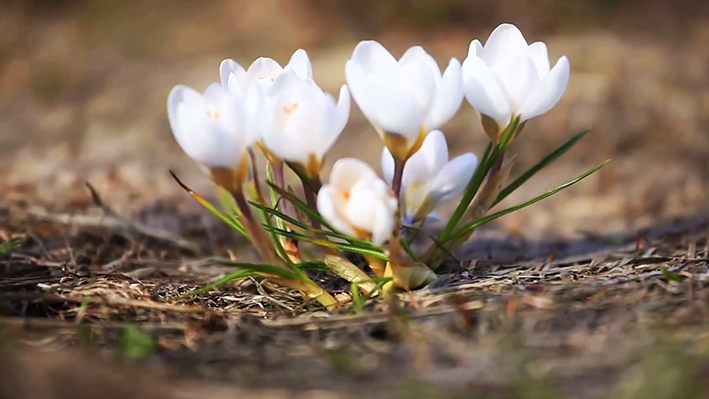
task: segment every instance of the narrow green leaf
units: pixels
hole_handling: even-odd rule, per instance
[[[249,277],[254,275],[254,273],[248,270],[241,269],[229,274],[228,274],[213,281],[209,283],[204,286],[181,295],[175,298],[175,300],[179,300],[191,297],[205,293],[211,290],[216,287],[224,285],[236,280],[239,280],[244,278]]]
[[[0,256],[11,252],[19,248],[25,241],[27,237],[13,237],[1,243],[0,244]]]
[[[464,236],[470,233],[475,229],[480,226],[498,218],[521,209],[538,202],[551,196],[575,184],[594,173],[607,164],[611,160],[607,160],[592,168],[586,172],[564,184],[522,203],[480,218],[464,226],[452,234],[446,241],[450,241]]]
[[[229,266],[254,273],[275,275],[286,279],[295,280],[303,280],[303,278],[300,274],[281,266],[277,265],[255,263],[235,262],[224,259],[218,259],[214,262],[219,265]]]
[[[335,229],[315,210],[310,207],[306,203],[296,196],[272,183],[268,184],[282,197],[287,200],[304,213],[309,217],[313,218],[319,222],[324,226],[329,229],[335,231]]]
[[[571,138],[540,161],[500,191],[492,206],[496,205],[531,178],[538,172],[562,156],[580,140],[584,137],[588,130],[584,130],[576,134]]]
[[[384,260],[388,260],[388,256],[378,248],[364,248],[349,244],[341,243],[320,238],[315,238],[296,232],[271,228],[278,234],[296,239],[300,241],[305,242],[324,247],[333,248],[340,250],[372,256]]]
[[[497,159],[504,151],[507,145],[513,136],[519,125],[520,121],[520,117],[518,116],[512,120],[503,133],[501,142],[496,145],[489,143],[481,160],[466,188],[459,204],[439,235],[438,241],[443,242],[448,240],[473,200],[489,171],[492,167]]]
[[[222,210],[227,214],[233,217],[239,217],[241,213],[233,197],[227,190],[220,186],[217,186],[216,191],[218,199],[222,207]]]
[[[206,209],[225,223],[248,239],[249,237],[244,226],[236,217],[226,214],[213,205],[199,194],[191,189],[180,181],[176,175],[170,170],[171,175],[184,190],[189,194],[201,205]]]

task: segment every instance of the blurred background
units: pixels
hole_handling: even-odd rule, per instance
[[[709,192],[709,2],[701,0],[634,0],[622,1],[600,0],[469,1],[461,0],[323,1],[312,0],[210,1],[162,0],[123,2],[112,0],[1,0],[0,5],[0,187],[6,199],[23,199],[55,208],[72,209],[90,203],[83,183],[88,180],[117,208],[132,213],[157,200],[191,204],[167,173],[172,168],[190,185],[208,193],[210,184],[176,145],[168,126],[165,104],[169,89],[180,83],[202,89],[218,78],[219,61],[230,57],[247,67],[257,56],[270,56],[283,65],[297,48],[305,48],[312,58],[315,78],[324,89],[334,94],[344,82],[344,65],[358,40],[377,39],[399,57],[410,45],[421,44],[444,66],[450,57],[464,58],[471,39],[485,40],[493,28],[504,21],[517,24],[530,41],[547,41],[553,63],[563,54],[571,60],[572,72],[567,92],[552,112],[531,121],[515,145],[517,174],[582,128],[592,132],[571,152],[506,201],[509,205],[555,186],[609,157],[613,160],[603,171],[568,191],[500,221],[498,225],[504,232],[534,239],[581,236],[587,232],[604,233],[643,228],[677,216],[700,214],[705,209]],[[382,146],[378,137],[354,105],[349,123],[327,164],[343,156],[360,157],[377,166]],[[481,154],[487,140],[468,102],[444,129],[453,155],[469,151]]]

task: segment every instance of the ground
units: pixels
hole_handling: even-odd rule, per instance
[[[548,1],[533,7],[516,2],[446,2],[447,7],[432,8],[429,1],[327,6],[313,2],[268,1],[196,7],[188,2],[116,8],[110,0],[0,3],[0,211],[0,242],[19,235],[26,238],[20,247],[0,257],[0,397],[234,397],[339,397],[464,398],[690,398],[707,396],[709,357],[706,329],[708,236],[709,73],[707,7],[702,1],[601,3],[580,1],[567,8],[564,2]],[[216,79],[219,60],[230,56],[246,64],[259,55],[270,55],[283,62],[296,47],[305,47],[312,56],[316,80],[331,93],[344,83],[343,66],[357,40],[375,37],[400,54],[407,47],[421,42],[443,64],[451,55],[463,59],[470,38],[484,36],[502,20],[518,23],[530,39],[547,41],[553,58],[565,53],[572,62],[571,80],[565,97],[552,112],[531,122],[515,145],[517,174],[579,130],[591,131],[575,149],[508,199],[508,206],[539,193],[610,157],[611,163],[597,175],[562,194],[507,217],[477,234],[445,267],[437,284],[390,300],[375,299],[360,312],[347,305],[333,313],[302,302],[298,294],[255,280],[233,283],[186,300],[176,298],[230,271],[208,262],[214,256],[252,256],[251,251],[218,221],[198,208],[167,174],[171,169],[204,194],[212,193],[209,182],[178,149],[166,123],[165,99],[171,87],[182,82],[199,88]],[[357,108],[329,160],[355,155],[375,165],[382,145]],[[453,155],[470,150],[480,155],[486,140],[469,106],[444,128]],[[321,282],[346,302],[348,286],[319,275]],[[95,187],[105,203],[100,208],[91,198],[86,182]]]

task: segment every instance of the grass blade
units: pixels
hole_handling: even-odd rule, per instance
[[[472,202],[489,171],[497,159],[504,150],[518,128],[520,121],[520,117],[518,116],[510,122],[502,136],[501,142],[496,145],[491,143],[488,145],[480,163],[476,169],[464,192],[459,204],[451,217],[437,238],[441,243],[449,240],[451,235],[465,213],[467,209]]]
[[[607,160],[588,170],[588,171],[564,184],[522,203],[488,215],[478,219],[464,226],[452,234],[446,241],[450,241],[461,237],[470,233],[478,227],[493,220],[531,205],[549,197],[577,183],[594,173],[607,164],[611,160]]]
[[[585,136],[588,130],[584,130],[574,135],[574,136],[544,158],[500,191],[492,206],[495,206],[532,177],[538,172],[559,158],[563,155]]]
[[[324,226],[333,231],[335,230],[317,211],[313,209],[298,197],[274,184],[269,182],[269,186],[270,186],[282,197],[291,203],[309,217],[314,219],[321,223],[322,226]]]
[[[270,229],[275,230],[275,233],[281,235],[295,239],[299,241],[306,242],[319,246],[338,249],[338,250],[352,252],[375,257],[376,258],[384,260],[388,260],[388,256],[379,248],[364,248],[349,244],[341,243],[320,238],[315,238],[296,232],[278,229],[271,227]]]
[[[170,173],[177,183],[201,205],[221,220],[248,239],[249,237],[244,226],[236,217],[226,214],[213,205],[199,194],[191,189],[180,181],[178,177],[170,170]]]
[[[284,278],[290,280],[304,280],[298,273],[278,265],[253,263],[235,262],[224,259],[220,259],[215,261],[216,264],[234,267],[240,270],[250,271],[250,273],[259,274],[272,275]]]
[[[216,287],[224,285],[230,282],[252,276],[255,274],[248,270],[241,269],[229,274],[228,274],[209,283],[204,286],[181,295],[174,299],[179,300],[191,297],[205,293],[211,290]]]
[[[25,241],[26,237],[13,237],[1,243],[0,244],[0,256],[11,252],[19,248]]]

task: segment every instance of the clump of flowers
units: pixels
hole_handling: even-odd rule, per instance
[[[563,95],[569,78],[569,61],[563,56],[552,67],[544,42],[528,43],[517,27],[504,23],[493,31],[485,44],[473,39],[463,64],[453,57],[442,72],[435,60],[420,46],[411,47],[398,60],[376,41],[360,41],[345,66],[347,84],[341,87],[337,100],[320,88],[312,78],[312,67],[305,50],[297,50],[284,68],[270,58],[258,58],[246,70],[233,60],[224,60],[220,67],[221,82],[210,85],[203,93],[181,85],[174,87],[168,98],[168,115],[174,136],[186,154],[198,163],[217,184],[221,210],[179,182],[190,194],[215,215],[250,240],[259,253],[260,263],[229,262],[239,270],[232,277],[258,276],[299,291],[330,309],[339,305],[332,295],[311,279],[307,270],[329,271],[352,283],[353,296],[415,289],[436,280],[435,270],[481,225],[542,200],[591,175],[606,163],[601,163],[571,181],[520,204],[490,213],[492,208],[578,142],[585,132],[578,133],[515,179],[510,179],[511,157],[505,157],[509,144],[520,136],[527,120],[550,111]],[[368,165],[354,157],[337,160],[325,185],[320,179],[325,156],[346,126],[350,111],[350,94],[383,141],[382,178]],[[480,157],[470,152],[449,160],[447,141],[440,128],[456,114],[464,98],[475,108],[490,142]],[[441,204],[457,199],[458,205],[428,249],[416,253],[410,243],[427,219],[441,218],[436,211]],[[303,199],[286,186],[284,175],[288,168],[302,181]],[[265,154],[267,174],[262,181],[257,172],[255,151]],[[360,253],[368,264],[371,274],[349,260],[345,253]],[[303,241],[321,248],[313,257],[299,250]]]

